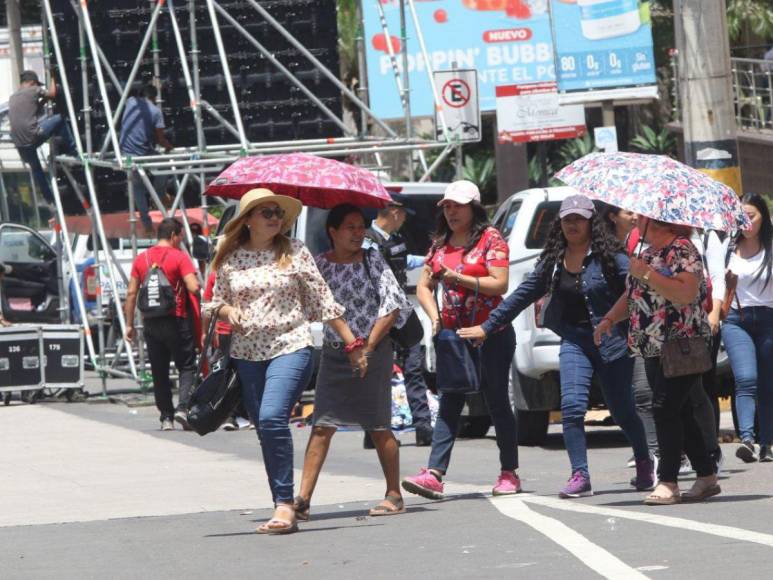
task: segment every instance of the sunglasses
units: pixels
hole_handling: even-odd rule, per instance
[[[283,219],[286,213],[284,209],[276,207],[278,208],[263,208],[259,210],[259,214],[266,220],[272,219],[274,216],[279,219]]]

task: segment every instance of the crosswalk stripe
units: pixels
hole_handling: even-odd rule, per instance
[[[603,577],[616,580],[643,579],[649,578],[625,563],[605,549],[594,543],[559,520],[534,512],[525,504],[526,496],[520,497],[490,498],[491,504],[499,510],[504,515],[528,525],[571,553],[585,565]]]

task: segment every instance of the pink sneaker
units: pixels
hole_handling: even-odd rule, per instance
[[[429,499],[444,499],[443,491],[444,487],[443,483],[436,478],[428,469],[422,468],[419,474],[411,477],[407,477],[402,480],[402,487],[407,491]]]
[[[499,476],[495,485],[491,493],[495,496],[516,494],[521,492],[521,483],[516,473],[508,471],[502,471]]]

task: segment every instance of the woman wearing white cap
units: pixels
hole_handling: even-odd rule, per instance
[[[422,307],[433,322],[433,335],[441,328],[457,328],[482,323],[500,302],[508,287],[509,247],[498,230],[490,226],[485,210],[480,203],[480,194],[476,185],[464,180],[449,184],[442,200],[436,235],[417,289],[417,295]],[[493,489],[495,495],[519,493],[521,486],[517,473],[518,459],[516,423],[508,393],[508,377],[515,347],[515,336],[511,324],[504,324],[493,330],[481,350],[483,376],[482,391],[495,427],[500,459],[500,473]],[[431,499],[442,499],[444,486],[441,480],[447,471],[460,417],[466,398],[464,393],[441,393],[439,413],[434,431],[428,467],[415,476],[405,478],[402,483],[404,489]],[[438,310],[433,291],[442,282],[444,297],[442,311]],[[443,384],[437,387],[442,392]]]
[[[543,324],[562,338],[559,354],[563,435],[571,466],[571,477],[559,494],[563,499],[592,495],[584,427],[584,421],[593,374],[597,373],[601,381],[603,395],[613,417],[632,443],[638,476],[632,483],[640,490],[653,486],[653,463],[649,455],[644,428],[636,412],[632,388],[633,359],[629,357],[626,330],[622,324],[598,345],[594,343],[593,329],[604,321],[607,312],[623,293],[629,260],[621,247],[596,214],[592,201],[583,195],[571,195],[563,201],[535,270],[490,316],[481,326],[462,329],[458,334],[465,338],[489,341],[492,332],[503,325],[508,325],[528,306],[542,297],[547,297],[542,310]]]
[[[231,359],[236,366],[242,388],[242,398],[258,434],[275,507],[274,517],[256,529],[259,534],[286,534],[297,530],[293,501],[293,445],[288,423],[291,410],[310,378],[312,345],[310,321],[323,321],[333,328],[347,345],[355,342],[355,338],[343,318],[344,308],[336,302],[318,270],[311,254],[303,244],[285,236],[301,211],[301,203],[293,198],[274,194],[265,188],[248,191],[241,199],[238,214],[228,225],[212,265],[217,274],[213,301],[204,305],[205,313],[210,315],[220,306],[218,317],[232,325]],[[349,353],[350,362],[363,376],[368,366],[362,349],[356,345]]]

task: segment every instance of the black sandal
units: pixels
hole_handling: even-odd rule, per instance
[[[299,495],[294,498],[293,508],[294,507],[296,519],[300,521],[310,521],[310,506],[309,501],[305,500],[302,496]]]
[[[391,516],[406,513],[406,510],[402,496],[387,495],[383,501],[368,511],[371,517],[384,516]]]

